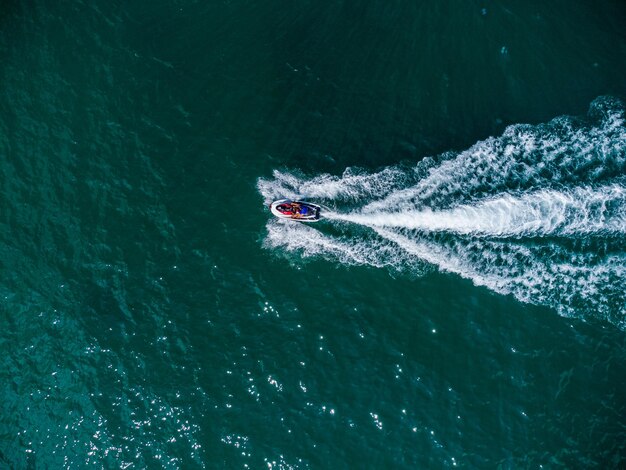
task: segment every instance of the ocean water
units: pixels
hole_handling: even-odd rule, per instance
[[[0,10],[0,354],[0,469],[99,468],[623,468],[626,463],[626,7],[622,1],[591,2],[389,1],[277,2],[158,0],[152,2],[7,0]],[[266,205],[281,197],[304,197],[325,206],[325,220],[309,225],[273,220]]]

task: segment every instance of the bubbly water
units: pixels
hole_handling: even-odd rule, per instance
[[[340,178],[326,174],[308,178],[295,171],[275,170],[272,178],[258,180],[258,188],[266,203],[281,197],[303,197],[328,206],[325,223],[312,226],[271,219],[267,224],[266,246],[306,257],[321,257],[344,264],[383,267],[422,275],[432,267],[461,276],[499,293],[513,295],[520,301],[553,307],[562,315],[602,317],[621,328],[626,327],[626,296],[624,286],[626,275],[626,135],[623,103],[613,98],[601,97],[592,102],[587,116],[581,118],[559,117],[546,124],[509,126],[502,135],[478,142],[466,151],[445,153],[435,158],[425,158],[414,166],[399,165],[371,173],[349,167]]]

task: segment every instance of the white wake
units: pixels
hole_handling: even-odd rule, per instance
[[[626,151],[626,134],[623,103],[611,98],[600,98],[593,102],[586,118],[559,117],[546,124],[509,126],[502,136],[479,142],[466,151],[425,159],[413,167],[389,167],[373,174],[350,167],[341,176],[323,175],[308,177],[293,171],[275,171],[272,178],[259,178],[258,188],[266,203],[282,197],[305,197],[331,207],[326,213],[327,221],[312,226],[269,219],[264,245],[281,253],[299,254],[301,258],[322,258],[347,265],[364,265],[422,274],[433,269],[456,274],[499,293],[512,295],[521,301],[552,307],[564,315],[601,317],[622,328],[626,328]]]
[[[401,228],[424,231],[444,231],[467,235],[501,237],[544,236],[548,235],[571,236],[581,236],[591,234],[622,235],[626,234],[626,188],[617,184],[595,188],[575,188],[567,191],[547,190],[539,190],[518,196],[507,194],[491,197],[473,204],[463,204],[451,209],[435,211],[428,208],[394,211],[391,205],[389,210],[382,210],[375,212],[332,213],[327,216],[334,220],[340,220],[375,227]]]

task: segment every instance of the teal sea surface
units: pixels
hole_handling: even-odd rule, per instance
[[[626,4],[622,1],[336,0],[332,1],[156,0],[150,2],[5,0],[0,13],[0,469],[414,468],[626,468]],[[325,218],[314,225],[277,220],[267,206],[279,198],[304,198],[323,205]]]

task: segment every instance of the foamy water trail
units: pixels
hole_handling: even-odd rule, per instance
[[[257,186],[264,198],[264,202],[268,204],[275,200],[283,198],[298,198],[304,196],[311,199],[339,201],[357,201],[368,198],[373,194],[385,196],[401,188],[409,182],[415,179],[412,171],[404,171],[399,168],[390,167],[373,174],[364,173],[356,169],[347,168],[341,177],[324,174],[315,177],[309,178],[285,171],[274,170],[272,179],[259,179]]]
[[[477,235],[497,237],[558,235],[563,236],[581,236],[591,234],[622,235],[626,234],[626,187],[617,184],[596,188],[575,188],[568,191],[540,190],[519,196],[507,194],[496,196],[474,204],[464,204],[448,210],[434,211],[428,208],[398,211],[358,212],[346,214],[332,213],[327,216],[331,219],[378,227],[392,227],[426,231],[445,231],[467,235]]]
[[[266,202],[283,197],[305,197],[335,209],[326,212],[327,220],[314,226],[275,220],[268,221],[264,246],[282,253],[299,254],[301,258],[321,258],[347,265],[364,265],[422,274],[434,269],[455,274],[502,294],[515,296],[520,301],[548,306],[567,316],[602,318],[622,328],[626,328],[626,158],[626,133],[623,103],[611,98],[600,98],[593,102],[586,118],[559,117],[546,124],[509,126],[502,136],[479,142],[466,151],[424,159],[414,167],[390,167],[371,174],[355,169],[347,169],[342,176],[321,175],[309,177],[285,170],[274,172],[273,178],[259,179],[258,188]]]

